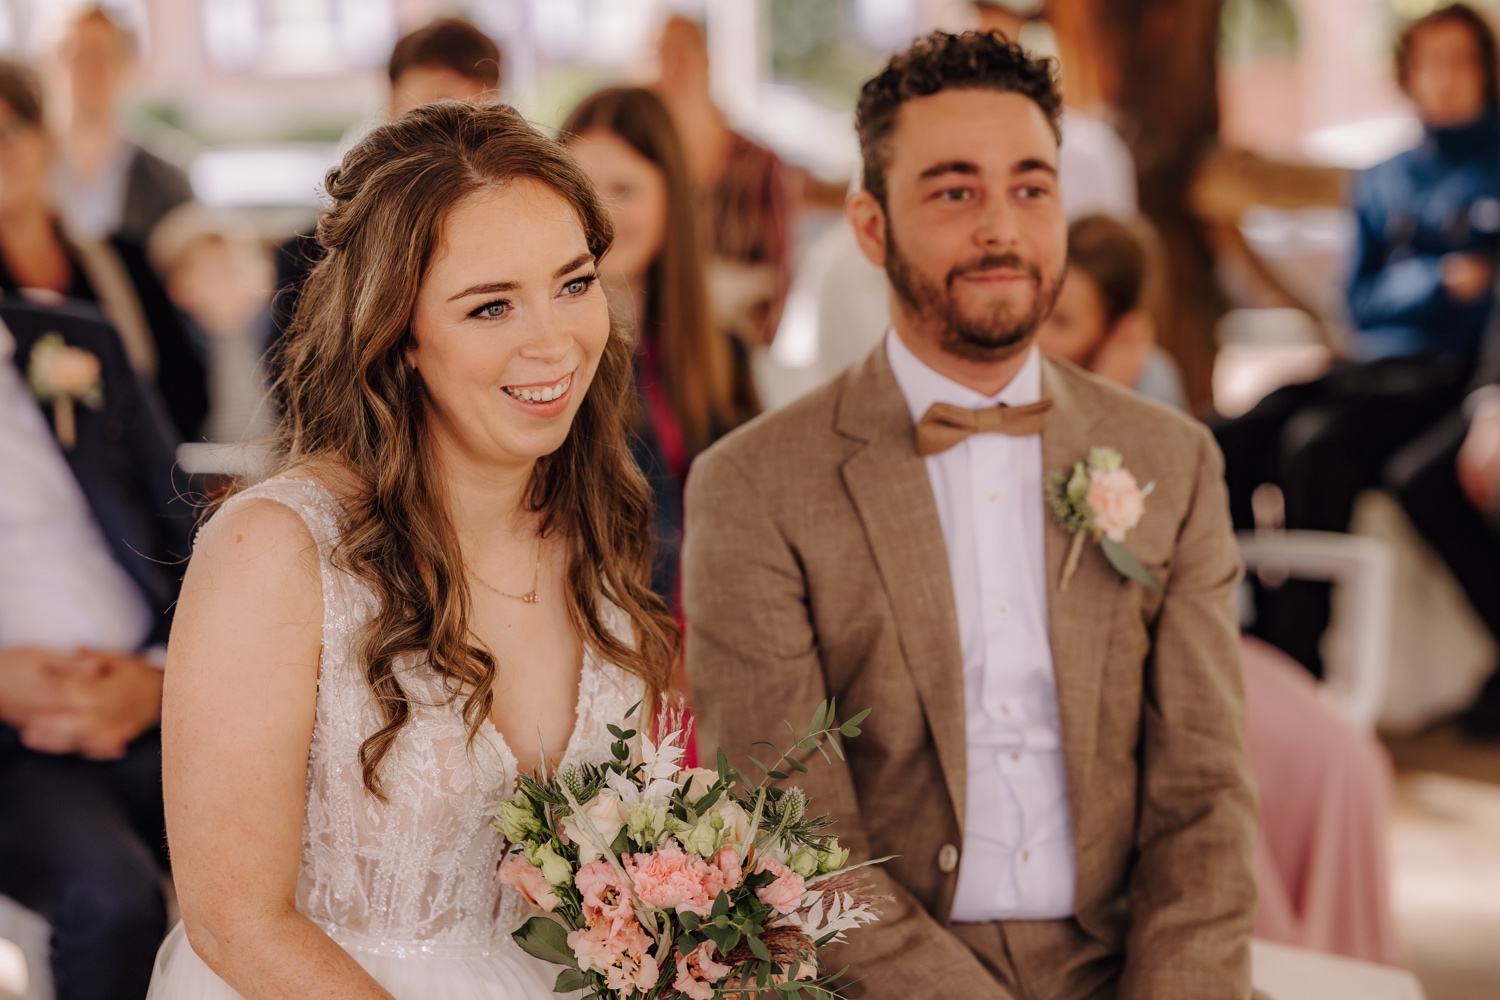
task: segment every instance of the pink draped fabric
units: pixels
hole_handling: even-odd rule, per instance
[[[1400,951],[1389,901],[1389,876],[1386,831],[1392,793],[1392,770],[1384,750],[1371,735],[1358,731],[1320,700],[1316,681],[1284,653],[1248,636],[1243,643],[1248,752],[1260,796],[1259,836],[1254,859],[1260,896],[1254,931],[1257,938],[1379,963],[1399,965]]]

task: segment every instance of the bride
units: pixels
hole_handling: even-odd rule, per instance
[[[525,955],[510,939],[522,907],[495,879],[504,844],[490,820],[525,772],[607,755],[610,725],[665,686],[678,641],[673,622],[649,589],[649,495],[625,443],[634,396],[630,345],[612,325],[595,269],[613,237],[607,213],[578,164],[510,109],[445,103],[422,108],[371,133],[327,179],[331,200],[317,231],[328,256],[309,277],[285,359],[284,463],[278,476],[229,498],[202,531],[185,583],[169,649],[163,727],[165,796],[174,873],[183,919],[160,949],[151,1000],[298,999],[515,1000],[550,997],[557,970]]]

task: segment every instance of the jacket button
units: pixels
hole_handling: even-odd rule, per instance
[[[946,874],[954,872],[958,867],[960,855],[957,847],[952,844],[945,844],[938,850],[937,863],[940,871]]]

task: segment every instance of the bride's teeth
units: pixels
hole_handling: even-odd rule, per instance
[[[504,391],[519,400],[530,403],[538,403],[549,402],[561,397],[570,385],[572,376],[568,376],[555,385],[536,390],[512,387],[504,387]]]

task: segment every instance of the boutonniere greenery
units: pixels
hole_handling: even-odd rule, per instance
[[[29,387],[39,402],[52,405],[54,433],[61,447],[68,451],[75,445],[77,436],[75,405],[80,404],[94,410],[102,409],[104,402],[101,364],[97,356],[83,349],[68,345],[57,332],[49,332],[41,337],[32,349],[27,372]]]
[[[1115,448],[1093,446],[1086,461],[1077,462],[1070,471],[1052,471],[1045,476],[1044,486],[1047,502],[1059,527],[1074,537],[1060,578],[1059,589],[1066,589],[1079,565],[1085,540],[1091,538],[1098,543],[1105,558],[1121,575],[1154,591],[1160,590],[1160,584],[1135,554],[1125,544],[1126,534],[1137,526],[1145,512],[1145,499],[1153,492],[1155,483],[1140,487],[1133,474],[1123,467],[1123,457]]]

